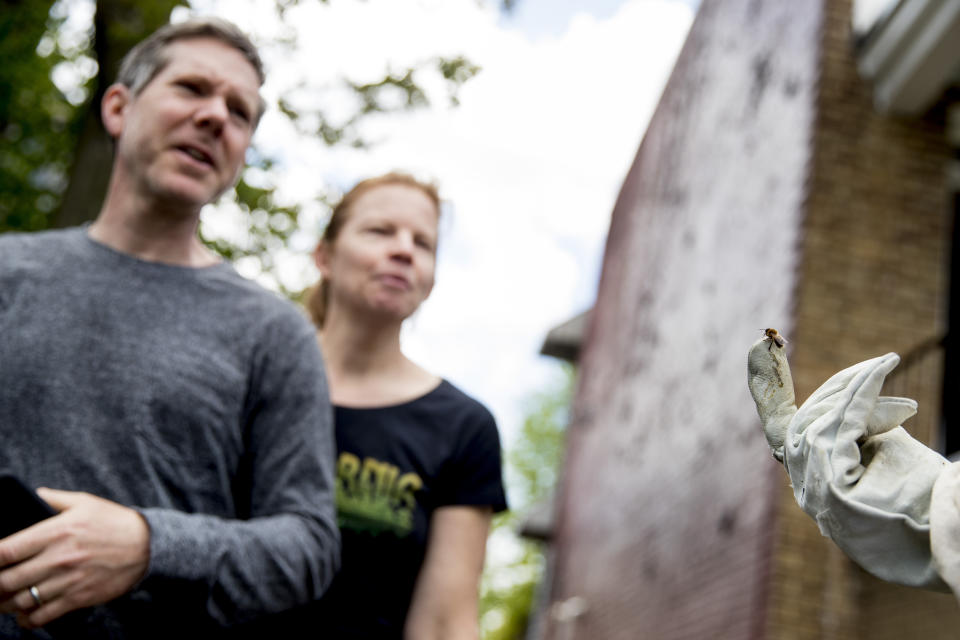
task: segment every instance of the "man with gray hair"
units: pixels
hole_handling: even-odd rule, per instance
[[[220,20],[204,19],[163,27],[132,50],[100,105],[104,126],[116,143],[109,189],[97,219],[87,227],[0,237],[0,468],[33,488],[58,513],[0,540],[0,637],[141,638],[180,635],[214,637],[257,617],[318,598],[333,576],[340,553],[333,501],[333,437],[325,374],[313,330],[294,306],[246,280],[199,242],[197,230],[201,208],[235,184],[263,107],[261,62],[255,47],[235,26]]]

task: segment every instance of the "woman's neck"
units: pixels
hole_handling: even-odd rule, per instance
[[[328,318],[323,327],[318,333],[320,342],[331,377],[363,377],[375,373],[388,375],[391,371],[399,368],[406,359],[400,348],[399,328],[385,327],[378,327],[346,320]]]
[[[335,404],[360,407],[382,406],[399,403],[421,396],[439,384],[439,379],[408,359],[400,350],[399,325],[385,325],[345,318],[340,314],[328,318],[318,335],[327,368],[331,397]]]

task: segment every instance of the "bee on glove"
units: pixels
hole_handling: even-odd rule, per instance
[[[783,348],[787,341],[775,328],[768,328],[764,330],[765,338],[771,342],[767,349],[770,350],[775,343],[779,348]]]

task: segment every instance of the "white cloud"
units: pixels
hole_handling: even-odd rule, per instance
[[[438,55],[465,55],[483,70],[461,90],[461,107],[451,110],[441,98],[430,110],[376,118],[367,123],[364,134],[384,141],[371,152],[329,148],[294,134],[281,116],[269,113],[258,132],[258,145],[285,159],[280,184],[285,197],[307,202],[328,181],[346,187],[361,178],[399,167],[436,180],[454,207],[443,236],[436,291],[404,333],[404,345],[410,356],[464,387],[492,407],[508,442],[522,418],[523,400],[549,380],[555,368],[536,353],[547,330],[591,304],[612,205],[693,16],[689,6],[675,0],[625,0],[615,16],[599,21],[585,12],[574,17],[564,35],[532,40],[500,18],[492,2],[485,5],[470,0],[333,0],[328,5],[303,1],[289,14],[299,33],[297,51],[266,52],[270,79],[264,92],[270,97],[302,81],[315,88],[326,86],[345,76],[362,82]],[[209,6],[250,31],[275,29],[270,2],[221,0]],[[332,111],[348,111],[337,91],[306,93],[302,99]],[[300,245],[310,246],[320,221]]]

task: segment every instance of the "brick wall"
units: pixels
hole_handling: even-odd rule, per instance
[[[902,353],[944,330],[951,207],[946,180],[947,148],[938,109],[922,119],[895,118],[874,112],[869,85],[857,75],[850,33],[851,0],[760,1],[756,0],[705,0],[622,190],[613,215],[598,298],[583,350],[560,501],[551,594],[555,603],[578,595],[586,604],[585,614],[563,624],[547,618],[544,637],[557,639],[682,638],[881,640],[914,636],[934,640],[958,635],[960,612],[954,597],[887,585],[853,565],[796,506],[781,467],[769,459],[745,382],[745,351],[767,325],[787,334],[799,401],[840,368],[890,350]],[[935,352],[902,393],[920,400],[920,414],[905,426],[925,442],[936,440],[941,362]]]
[[[833,373],[858,361],[891,351],[903,354],[926,339],[942,333],[945,321],[951,202],[946,182],[946,168],[950,155],[937,109],[924,119],[884,116],[873,109],[870,86],[857,73],[850,33],[851,0],[829,0],[824,24],[812,169],[804,226],[791,362],[800,401]],[[770,638],[955,638],[960,627],[960,611],[953,597],[887,585],[865,573],[836,551],[790,501],[785,487],[781,508],[769,633]],[[935,354],[925,366],[927,376],[910,386],[909,395],[920,401],[920,415],[904,426],[925,442],[934,442],[940,396],[940,360]],[[794,605],[805,590],[811,592],[800,610]]]
[[[557,558],[551,594],[556,603],[577,595],[587,601],[586,613],[572,622],[548,626],[547,637],[605,639],[760,638],[765,628],[775,509],[783,474],[766,447],[746,384],[746,350],[768,325],[788,332],[813,118],[816,54],[820,31],[819,2],[704,1],[614,210],[598,299],[584,348],[570,432],[556,543]]]

